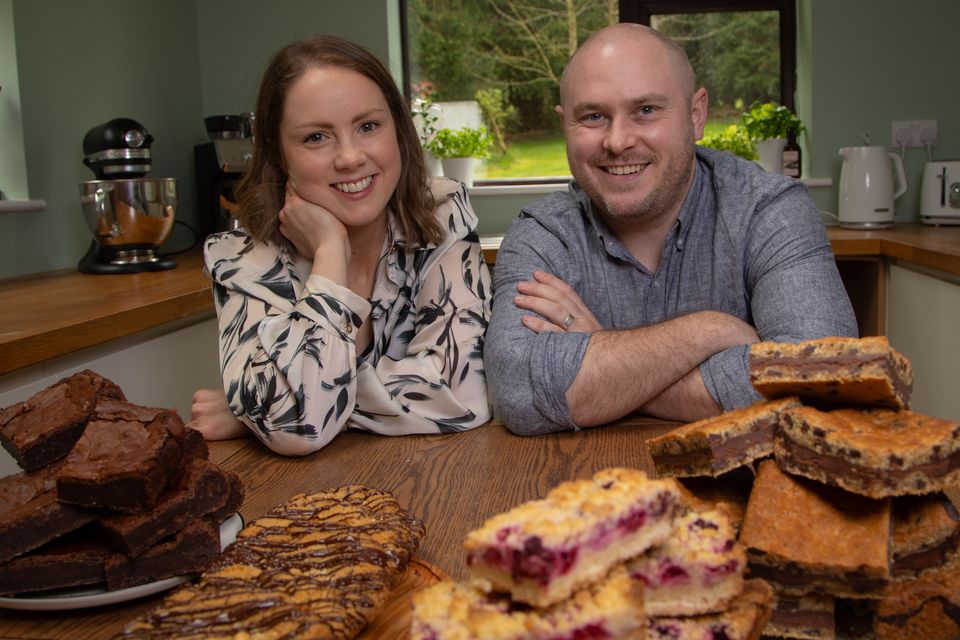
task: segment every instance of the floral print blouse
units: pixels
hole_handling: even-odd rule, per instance
[[[491,418],[482,356],[485,332],[490,314],[491,280],[475,230],[477,220],[463,185],[436,177],[433,184],[438,216],[448,233],[439,245],[419,244],[405,250],[392,214],[370,301],[324,277],[310,274],[311,262],[289,247],[255,241],[242,229],[212,235],[205,241],[205,266],[212,279],[219,326],[220,363],[225,392],[232,411],[270,448],[284,455],[304,455],[320,449],[345,427],[390,435],[457,432],[478,426]],[[372,322],[373,340],[363,353],[357,353],[355,339],[363,322]]]

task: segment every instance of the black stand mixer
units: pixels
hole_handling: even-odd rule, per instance
[[[141,124],[129,118],[117,118],[93,128],[85,136],[83,141],[84,161],[98,179],[79,183],[84,218],[95,239],[77,267],[81,272],[95,274],[114,274],[164,270],[176,267],[176,261],[158,255],[159,246],[167,239],[174,225],[177,203],[177,180],[171,178],[153,179],[144,177],[151,169],[150,145],[154,139]]]

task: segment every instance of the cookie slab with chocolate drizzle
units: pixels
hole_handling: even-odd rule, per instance
[[[357,485],[351,485],[311,494],[301,494],[250,523],[238,535],[236,541],[198,580],[168,595],[158,607],[124,627],[123,636],[142,638],[186,638],[230,637],[243,633],[253,637],[290,638],[353,638],[372,620],[389,597],[392,586],[400,578],[424,533],[423,523],[400,507],[394,496],[384,491]]]

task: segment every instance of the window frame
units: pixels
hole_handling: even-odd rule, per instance
[[[652,14],[672,14],[718,12],[776,11],[779,15],[780,45],[780,103],[795,112],[796,72],[797,55],[796,0],[619,0],[619,13],[621,22],[631,22],[650,26]]]

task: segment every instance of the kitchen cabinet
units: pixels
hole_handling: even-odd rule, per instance
[[[960,396],[957,392],[957,368],[960,361],[960,332],[956,331],[960,323],[960,276],[921,267],[905,261],[895,261],[889,265],[887,323],[887,335],[893,345],[912,361],[914,372],[912,409],[944,419],[960,420]]]

